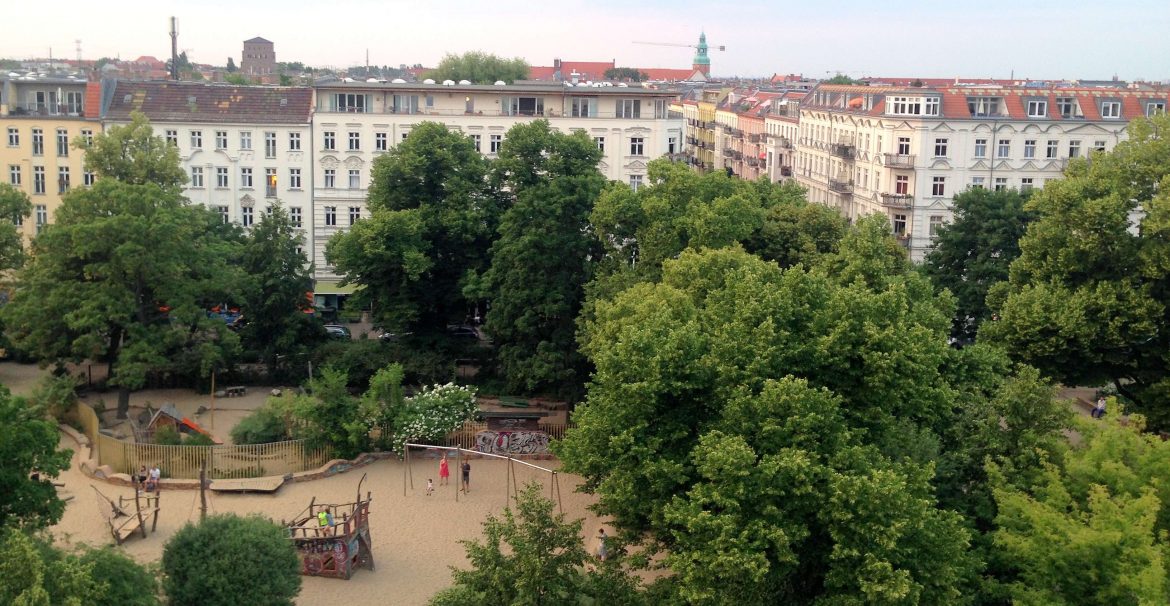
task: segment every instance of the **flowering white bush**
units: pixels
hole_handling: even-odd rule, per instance
[[[396,418],[393,445],[396,451],[401,452],[405,442],[434,442],[462,426],[464,422],[473,418],[478,411],[474,388],[459,386],[451,383],[423,388],[421,392],[405,399],[404,405]]]

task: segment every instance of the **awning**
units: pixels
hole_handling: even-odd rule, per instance
[[[320,279],[315,281],[315,285],[313,291],[315,295],[345,295],[352,294],[362,286],[355,284],[347,284],[343,286],[340,279]]]

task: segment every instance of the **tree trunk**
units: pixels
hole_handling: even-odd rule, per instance
[[[127,387],[123,386],[119,386],[118,391],[118,398],[116,418],[120,420],[128,418],[129,403],[131,390]]]

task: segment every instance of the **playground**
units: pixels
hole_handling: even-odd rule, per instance
[[[438,453],[414,451],[408,467],[400,460],[383,460],[318,480],[286,484],[273,494],[207,492],[207,513],[261,514],[278,522],[298,519],[312,502],[340,504],[353,502],[362,476],[361,497],[370,494],[368,523],[371,553],[376,563],[375,570],[357,569],[349,580],[305,575],[298,605],[351,606],[392,604],[410,605],[423,604],[438,591],[451,585],[450,566],[466,567],[465,551],[459,540],[480,538],[484,517],[502,512],[515,485],[539,480],[547,496],[554,487],[549,473],[525,465],[511,464],[505,459],[472,458],[469,493],[457,493],[460,473],[451,459],[451,483],[440,486]],[[60,497],[68,499],[63,520],[51,529],[59,541],[102,545],[113,544],[108,520],[111,500],[128,499],[126,509],[133,512],[133,489],[89,478],[80,472],[76,455],[72,467],[61,475]],[[162,490],[156,518],[148,521],[144,539],[140,533],[128,534],[120,549],[142,563],[160,561],[165,543],[182,525],[199,520],[201,503],[198,490]],[[560,502],[568,519],[584,518],[583,542],[596,535],[602,523],[586,509],[594,498],[574,492],[580,480],[574,476],[558,474]],[[183,414],[189,414],[208,397],[180,390],[136,391],[132,402],[173,402]],[[6,363],[0,364],[0,382],[17,394],[29,394],[42,372],[35,367]],[[216,410],[215,434],[222,435],[246,412]],[[266,392],[250,389],[246,397],[228,399],[233,409],[261,403]],[[62,435],[61,448],[78,448],[68,436]],[[427,496],[426,479],[434,479],[434,495]],[[556,468],[560,463],[542,459],[540,466]]]

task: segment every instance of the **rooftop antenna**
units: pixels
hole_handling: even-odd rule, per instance
[[[170,33],[172,50],[171,67],[171,79],[176,81],[179,80],[178,52],[177,41],[178,30],[177,25],[177,18],[173,16],[170,19]]]
[[[81,48],[82,40],[80,39],[75,39],[77,58],[79,65],[82,60],[82,46]]]

